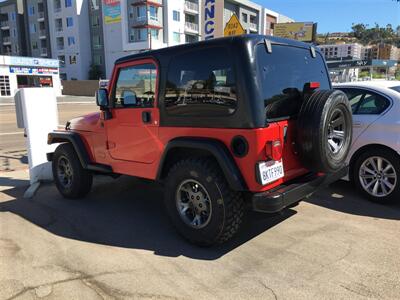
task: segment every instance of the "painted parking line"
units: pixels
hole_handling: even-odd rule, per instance
[[[15,135],[19,134],[23,134],[25,132],[21,131],[17,131],[19,132],[12,132],[0,133],[0,136]]]

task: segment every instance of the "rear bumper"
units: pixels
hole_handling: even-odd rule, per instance
[[[324,175],[308,174],[286,184],[277,187],[269,191],[258,193],[252,195],[252,204],[253,210],[261,212],[268,212],[270,213],[277,212],[288,206],[306,198],[310,196],[320,188],[324,187],[338,180],[346,175],[348,171],[348,167],[346,167],[335,173]]]

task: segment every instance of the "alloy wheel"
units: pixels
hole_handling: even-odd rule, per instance
[[[208,193],[204,186],[194,179],[190,179],[182,182],[178,187],[176,193],[176,207],[181,218],[186,224],[193,228],[198,229],[205,227],[209,222],[211,218],[212,210],[211,201]]]

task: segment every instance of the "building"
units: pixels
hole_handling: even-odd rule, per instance
[[[48,21],[49,17],[47,9],[47,0],[25,0],[24,3],[24,12],[26,31],[28,33],[26,36],[26,41],[28,56],[35,57],[51,57],[51,48],[49,26]]]
[[[89,18],[89,1],[85,0],[53,0],[47,2],[48,12],[49,17],[48,20],[50,31],[51,49],[52,57],[60,60],[60,75],[62,79],[74,80],[75,79],[79,80],[88,79],[89,70],[92,60],[91,41],[90,37]]]
[[[24,56],[28,55],[26,44],[26,38],[24,16],[24,9],[23,0],[9,0],[7,1],[0,2],[0,55],[7,55]]]
[[[99,70],[99,77],[104,78],[106,73],[106,68],[104,62],[105,61],[104,44],[103,24],[102,19],[103,19],[102,10],[102,4],[101,0],[89,0],[89,15],[90,27],[91,45],[91,49],[92,65]],[[95,77],[96,73],[91,76]],[[92,79],[98,79],[96,78],[89,78]]]
[[[61,95],[61,84],[59,74],[59,60],[27,57],[9,56],[0,56],[0,97],[13,97],[18,88],[29,87],[53,87],[57,96]]]
[[[363,55],[363,46],[357,43],[352,43],[354,44],[340,44],[320,45],[319,47],[322,52],[325,56],[326,61],[327,60],[333,60],[352,59],[354,60],[361,59]]]

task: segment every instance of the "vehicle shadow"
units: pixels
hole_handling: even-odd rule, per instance
[[[33,199],[22,199],[24,189],[18,186],[2,192],[15,199],[0,203],[0,212],[11,212],[56,235],[81,241],[119,247],[142,249],[152,251],[157,255],[175,257],[183,255],[190,258],[206,260],[214,260],[223,256],[239,246],[294,215],[296,211],[289,209],[280,214],[271,215],[249,212],[241,231],[232,241],[216,247],[204,248],[193,246],[180,237],[170,223],[165,213],[162,201],[163,193],[161,186],[145,181],[123,176],[115,180],[101,176],[95,178],[95,181],[92,192],[83,200],[69,200],[61,197],[53,184],[47,184],[41,187]]]
[[[383,205],[374,203],[369,201],[360,194],[351,183],[343,180],[339,180],[328,187],[318,192],[312,197],[306,200],[307,202],[330,209],[345,213],[362,216],[386,219],[400,220],[400,198],[397,204],[389,205]]]

